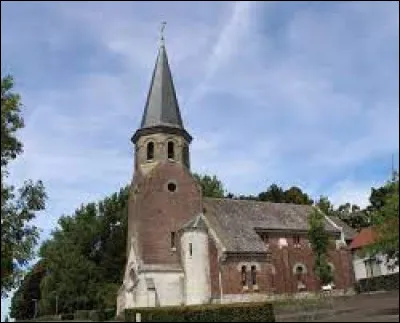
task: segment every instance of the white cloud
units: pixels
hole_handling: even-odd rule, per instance
[[[336,207],[345,203],[350,202],[351,204],[355,204],[363,208],[367,206],[369,198],[371,191],[371,187],[378,187],[382,185],[382,183],[378,181],[359,182],[355,182],[351,180],[344,180],[335,184],[330,190],[329,196],[330,200]]]

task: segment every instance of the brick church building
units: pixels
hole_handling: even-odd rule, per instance
[[[207,198],[202,196],[201,188],[190,173],[190,144],[193,138],[185,128],[182,120],[164,44],[160,46],[140,127],[133,135],[132,141],[135,146],[135,168],[130,190],[127,244],[127,261],[123,283],[118,293],[117,302],[118,314],[126,308],[259,300],[275,297],[280,294],[313,292],[322,289],[313,271],[313,253],[307,240],[308,220],[312,206],[242,200]],[[343,292],[353,285],[353,273],[350,253],[347,246],[353,234],[344,224],[326,216],[325,228],[335,242],[329,252],[329,263],[333,272],[335,289]]]

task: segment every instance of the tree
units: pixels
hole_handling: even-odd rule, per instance
[[[313,200],[305,193],[299,188],[295,186],[293,186],[284,192],[284,202],[286,203],[290,203],[304,205],[311,205],[313,204]]]
[[[359,231],[363,228],[370,226],[370,216],[368,210],[363,210],[357,205],[349,203],[346,203],[339,206],[332,214],[340,218],[344,222],[355,230]]]
[[[7,168],[9,163],[22,153],[23,144],[17,139],[16,131],[24,127],[23,119],[20,115],[21,104],[19,95],[13,92],[14,81],[11,75],[1,79],[1,260],[1,283],[2,297],[6,297],[9,291],[17,285],[22,275],[22,269],[33,256],[33,250],[38,238],[38,229],[34,226],[28,224],[35,216],[35,212],[45,208],[45,203],[46,195],[42,181],[35,182],[29,180],[25,181],[24,185],[18,189],[16,195],[14,186],[5,183],[9,174]]]
[[[388,196],[391,196],[395,191],[395,186],[391,185],[383,185],[382,187],[376,188],[371,188],[371,193],[369,198],[370,204],[367,208],[368,210],[372,212],[381,210],[384,206],[388,199]],[[396,182],[396,176],[398,176],[396,172],[395,171],[392,175],[392,182]]]
[[[382,254],[386,256],[386,262],[389,267],[394,267],[399,265],[399,177],[397,173],[395,173],[392,179],[385,184],[379,191],[387,192],[379,207],[374,206],[375,210],[373,211],[372,218],[374,230],[377,235],[376,242],[370,246],[366,248],[368,253],[372,256],[379,254]]]
[[[334,209],[333,204],[329,201],[328,197],[324,196],[321,195],[318,201],[315,202],[315,206],[317,206],[324,214],[329,215],[333,215],[334,211]]]
[[[59,219],[59,228],[52,233],[52,237],[41,246],[40,255],[46,267],[46,274],[41,283],[41,299],[39,304],[40,314],[53,314],[55,310],[55,300],[57,295],[59,300],[58,307],[60,313],[65,312],[69,313],[78,310],[110,307],[115,304],[116,293],[122,282],[124,268],[126,261],[126,241],[128,212],[127,208],[128,202],[129,187],[124,187],[119,192],[115,193],[96,203],[89,203],[78,208],[72,216],[64,216]]]
[[[258,198],[261,201],[266,201],[278,203],[281,203],[285,201],[285,194],[282,188],[275,184],[271,184],[267,190],[267,191],[259,193]]]
[[[309,219],[309,223],[308,238],[312,248],[314,255],[314,271],[323,286],[332,282],[333,278],[332,273],[327,261],[327,255],[328,249],[330,242],[329,236],[325,230],[325,225],[324,215],[316,209],[314,207]]]
[[[203,195],[204,197],[223,198],[224,196],[224,188],[222,183],[215,175],[211,177],[212,176],[206,175],[200,175],[194,172],[193,176],[196,180],[201,186]]]
[[[40,290],[40,284],[45,274],[45,268],[42,261],[40,261],[33,266],[33,267],[25,276],[21,284],[13,296],[11,301],[10,316],[17,320],[24,320],[33,319],[35,312],[35,305],[32,299],[41,299]]]

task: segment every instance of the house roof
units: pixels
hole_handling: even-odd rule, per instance
[[[352,228],[336,216],[329,216],[329,219],[333,222],[338,226],[342,228],[343,230],[345,240],[353,240],[356,235],[357,235],[357,231]]]
[[[290,204],[227,199],[205,198],[203,202],[204,208],[204,214],[210,225],[215,231],[225,248],[227,252],[239,253],[244,252],[250,252],[259,253],[268,251],[266,246],[256,231],[285,231],[304,232],[308,231],[308,217],[312,210],[312,206]],[[325,229],[332,234],[336,235],[340,235],[340,231],[327,220],[325,222]]]
[[[183,230],[191,230],[195,229],[200,230],[206,230],[207,228],[207,227],[203,219],[201,213],[193,218],[185,224],[182,227]]]
[[[366,246],[371,244],[375,241],[376,237],[376,233],[371,226],[366,228],[363,228],[355,237],[350,245],[350,249],[359,249]]]

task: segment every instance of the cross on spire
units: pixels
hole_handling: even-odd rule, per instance
[[[161,45],[164,45],[164,40],[165,42],[164,35],[164,30],[167,23],[164,20],[162,23],[161,21],[160,34],[160,39]]]

